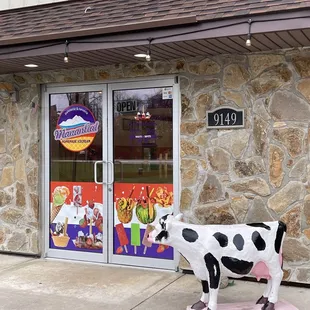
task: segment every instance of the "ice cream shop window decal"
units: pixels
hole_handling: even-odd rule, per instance
[[[92,143],[96,135],[99,130],[99,122],[95,120],[95,118],[91,111],[86,107],[82,105],[72,105],[63,110],[58,119],[56,128],[54,131],[54,139],[60,142],[64,147],[70,151],[75,152],[79,152],[84,150],[88,148]]]

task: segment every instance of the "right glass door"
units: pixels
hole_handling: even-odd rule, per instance
[[[119,84],[110,86],[109,91],[111,112],[112,118],[110,122],[112,134],[112,147],[109,153],[109,159],[113,162],[114,174],[113,185],[110,189],[111,200],[113,199],[113,209],[108,212],[113,215],[111,232],[112,236],[110,242],[111,262],[130,265],[155,267],[169,269],[175,269],[175,256],[173,248],[167,246],[151,244],[146,239],[150,228],[164,215],[173,213],[174,197],[174,142],[173,122],[174,114],[174,100],[176,88],[171,82],[160,81],[151,83]]]

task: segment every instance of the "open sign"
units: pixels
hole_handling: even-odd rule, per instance
[[[121,113],[125,113],[136,112],[137,110],[137,102],[134,100],[121,100],[123,101],[118,101],[116,104],[116,108],[117,112]]]

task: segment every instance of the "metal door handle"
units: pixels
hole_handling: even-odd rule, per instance
[[[105,162],[101,161],[96,161],[94,164],[94,180],[96,184],[103,184],[103,182],[98,182],[97,177],[97,166],[98,164],[102,164]]]
[[[111,161],[107,161],[107,165],[108,165],[110,164],[112,168],[111,171],[112,169],[112,174],[110,175],[112,175],[110,183],[108,180],[107,185],[112,185],[114,182],[114,163]],[[108,170],[108,177],[109,175],[109,168]]]

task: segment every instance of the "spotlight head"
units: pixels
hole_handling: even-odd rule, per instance
[[[151,61],[151,57],[148,53],[148,55],[146,55],[145,59],[147,60],[145,61],[149,61],[147,62]]]
[[[64,58],[64,62],[67,63],[69,62],[69,58],[67,54],[65,54]]]
[[[251,40],[249,37],[246,41],[246,46],[250,47],[251,45]]]

